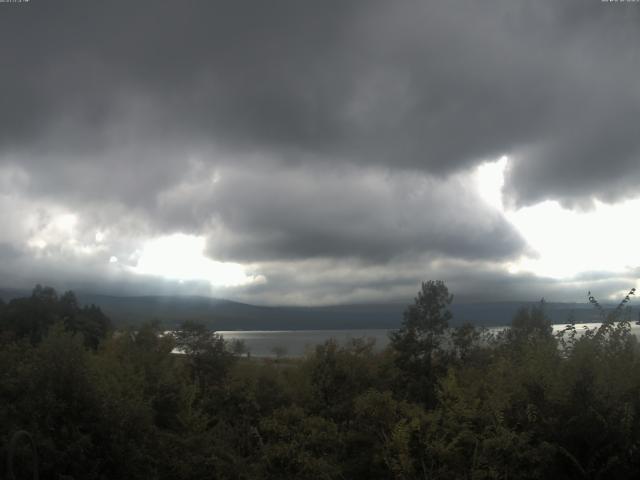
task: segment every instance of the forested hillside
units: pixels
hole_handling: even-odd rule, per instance
[[[195,296],[114,296],[94,294],[85,292],[76,292],[77,303],[82,306],[96,305],[107,315],[115,327],[136,326],[148,321],[160,321],[166,328],[174,328],[186,320],[195,320],[214,330],[319,330],[352,329],[395,329],[400,327],[406,303],[373,303],[307,307],[283,306],[261,306],[214,298]],[[531,301],[487,302],[462,302],[458,299],[450,307],[453,316],[450,322],[451,326],[460,326],[466,323],[488,327],[508,325],[515,314],[521,307],[532,305]],[[598,315],[587,303],[570,303],[548,302],[544,311],[552,323],[564,323],[571,319],[577,323],[598,322]],[[0,289],[0,298],[7,302],[13,299],[29,296],[29,292],[22,290]]]
[[[241,344],[231,345],[202,325],[187,321],[174,337],[161,336],[162,326],[152,322],[130,331],[115,330],[98,307],[79,307],[72,292],[59,296],[52,289],[37,287],[30,297],[0,304],[0,454],[6,459],[14,431],[29,431],[38,450],[40,479],[403,479],[637,478],[640,474],[640,351],[625,316],[626,305],[633,292],[613,311],[605,311],[592,296],[594,311],[604,322],[599,329],[581,333],[569,324],[561,336],[553,336],[543,304],[523,308],[514,316],[511,328],[495,336],[468,325],[449,330],[451,296],[443,282],[424,282],[414,302],[406,308],[401,328],[392,334],[390,347],[378,354],[364,338],[341,346],[330,340],[302,359],[256,359],[245,356]],[[30,478],[30,453],[19,445],[12,455],[16,478]],[[178,346],[185,354],[170,353]]]

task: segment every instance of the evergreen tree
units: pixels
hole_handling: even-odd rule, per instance
[[[438,280],[424,282],[413,304],[405,310],[402,326],[399,330],[390,334],[391,345],[395,352],[396,364],[402,373],[402,381],[407,383],[409,396],[418,401],[425,402],[428,406],[432,406],[435,400],[435,384],[437,376],[444,369],[442,351],[444,334],[452,317],[449,307],[453,299],[444,282]]]

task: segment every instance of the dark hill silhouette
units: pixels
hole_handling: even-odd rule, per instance
[[[107,314],[115,325],[135,325],[148,320],[157,319],[170,328],[186,319],[199,321],[217,330],[259,330],[354,329],[399,328],[403,312],[408,303],[360,304],[318,307],[260,306],[214,298],[198,296],[114,296],[77,292],[79,302],[84,305],[95,304]],[[507,326],[518,309],[533,302],[515,301],[511,302],[459,303],[454,302],[451,308],[453,315],[451,325],[456,326],[468,322],[478,326]],[[553,323],[566,323],[572,315],[577,323],[598,321],[597,312],[586,302],[582,303],[546,303],[546,312]],[[0,289],[0,298],[5,300],[30,295],[30,290]],[[632,314],[635,320],[637,309]]]

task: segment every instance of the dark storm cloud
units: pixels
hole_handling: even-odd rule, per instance
[[[1,19],[4,42],[2,52],[8,74],[2,82],[14,94],[4,100],[3,110],[16,112],[13,121],[6,119],[5,140],[43,140],[43,147],[98,149],[110,145],[115,123],[134,121],[139,134],[161,139],[166,133],[191,139],[200,136],[241,144],[279,144],[288,147],[298,144],[323,145],[333,137],[343,135],[332,107],[342,99],[333,98],[349,78],[346,57],[341,52],[356,4],[340,2],[273,2],[158,2],[145,0],[138,2],[38,2],[21,9],[4,9]],[[66,128],[78,131],[66,138],[56,135]]]
[[[206,201],[210,206],[206,211],[214,211],[216,220],[225,228],[220,231],[213,230],[209,237],[209,250],[213,257],[245,262],[323,257],[331,258],[352,257],[373,262],[385,262],[397,256],[427,252],[461,258],[507,259],[518,254],[524,249],[524,241],[503,217],[483,203],[473,189],[473,181],[457,178],[444,182],[425,177],[416,172],[400,174],[360,168],[326,172],[316,169],[297,168],[283,171],[271,177],[261,170],[220,172],[220,179]]]
[[[638,9],[631,5],[611,5],[597,1],[551,2],[303,2],[162,2],[142,0],[134,2],[34,1],[22,6],[4,5],[0,15],[2,78],[2,145],[6,149],[25,151],[37,162],[55,152],[70,158],[101,158],[116,145],[171,142],[172,146],[211,142],[245,152],[268,150],[292,161],[345,161],[411,167],[442,174],[461,169],[481,159],[506,153],[514,155],[507,191],[516,202],[525,203],[548,197],[579,200],[595,195],[608,199],[635,193],[634,162],[639,154],[634,125],[640,109],[635,81],[638,67],[636,54]],[[122,161],[166,167],[176,159],[157,156],[145,163],[135,148],[120,150]]]

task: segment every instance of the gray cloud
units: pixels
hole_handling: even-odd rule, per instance
[[[290,258],[295,259],[325,257],[332,258],[351,257],[374,262],[386,262],[398,256],[428,252],[439,255],[462,258],[506,259],[520,254],[524,248],[524,241],[499,213],[484,204],[473,189],[473,182],[468,178],[452,178],[447,182],[423,176],[419,172],[403,173],[365,169],[361,167],[326,171],[306,168],[284,169],[271,176],[262,169],[221,171],[219,182],[212,188],[210,197],[206,200],[220,229],[213,229],[209,236],[209,249],[214,257],[248,262]]]
[[[422,2],[346,1],[204,2],[36,0],[23,4],[0,4],[0,218],[10,228],[0,234],[0,243],[27,255],[6,272],[54,273],[66,261],[65,277],[101,284],[108,255],[135,259],[135,249],[149,238],[178,231],[206,236],[208,252],[215,259],[258,264],[269,281],[246,290],[267,301],[282,297],[300,263],[315,262],[317,283],[306,287],[326,299],[362,298],[384,290],[373,278],[386,278],[387,292],[402,292],[430,271],[400,273],[416,258],[429,258],[429,263],[462,261],[464,273],[481,261],[481,274],[496,277],[496,289],[506,288],[503,263],[528,250],[523,240],[501,214],[483,203],[470,185],[473,166],[507,153],[510,159],[504,192],[512,206],[529,205],[545,199],[557,199],[567,206],[589,206],[594,197],[612,202],[638,194],[636,166],[640,145],[634,124],[640,110],[635,82],[639,72],[634,49],[640,12],[635,5],[591,2]],[[37,252],[49,255],[45,266],[30,268],[28,243],[62,211],[77,214],[73,248],[54,242]],[[91,275],[73,266],[80,246],[94,247]],[[92,239],[97,230],[109,231],[109,251],[101,251]],[[342,283],[326,272],[337,263],[350,265]],[[461,272],[467,285],[473,278],[478,291],[491,283]]]
[[[547,198],[582,199],[595,195],[609,200],[634,193],[633,163],[639,150],[633,125],[638,113],[637,68],[632,47],[638,40],[636,8],[591,2],[535,3],[496,1],[490,3],[390,2],[217,2],[161,3],[144,0],[137,2],[35,2],[23,8],[3,7],[2,23],[3,90],[13,93],[3,98],[2,144],[45,158],[52,152],[100,159],[116,145],[135,145],[113,153],[130,163],[140,162],[140,144],[190,145],[209,141],[242,152],[268,151],[293,161],[345,161],[409,167],[443,175],[470,166],[482,158],[508,153],[515,156],[507,191],[520,204]],[[153,160],[166,167],[171,158]]]

